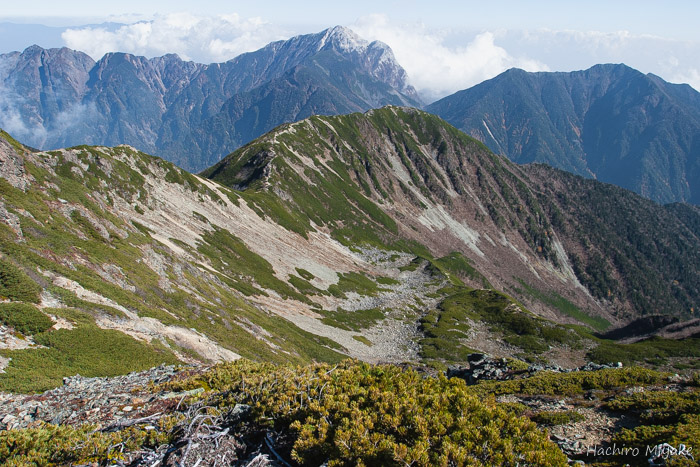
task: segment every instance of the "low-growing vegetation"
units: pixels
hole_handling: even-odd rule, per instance
[[[656,337],[629,344],[623,344],[608,340],[599,340],[599,344],[587,353],[587,358],[595,363],[620,362],[626,364],[645,363],[656,367],[668,363],[670,358],[688,357],[695,358],[700,357],[700,338],[690,338],[678,340]]]
[[[444,273],[460,278],[465,279],[480,285],[484,288],[491,288],[491,286],[487,279],[477,270],[472,266],[467,258],[461,252],[453,252],[448,255],[434,260],[431,262]]]
[[[99,462],[114,461],[123,458],[122,452],[134,450],[144,447],[156,447],[171,440],[170,430],[178,418],[172,417],[164,417],[157,422],[157,429],[147,430],[136,427],[130,427],[114,432],[103,432],[96,427],[89,425],[74,426],[45,424],[38,427],[19,430],[0,430],[0,462],[6,466],[23,466],[72,465]]]
[[[389,365],[373,366],[352,361],[345,361],[337,365],[318,364],[300,368],[282,367],[239,361],[217,366],[207,373],[167,387],[171,389],[191,389],[199,387],[218,392],[211,402],[220,407],[241,403],[252,404],[256,419],[275,431],[288,433],[292,459],[303,465],[383,465],[388,466],[411,465],[564,465],[566,461],[563,455],[532,422],[470,395],[464,382],[456,379],[425,377],[416,372]]]
[[[647,390],[629,395],[621,395],[605,402],[605,407],[610,410],[628,414],[635,414],[644,424],[663,425],[678,423],[683,416],[689,414],[700,415],[700,389],[695,388],[684,392],[661,390]]]
[[[529,285],[521,279],[518,280],[524,289],[516,289],[516,291],[522,294],[527,295],[541,302],[551,306],[563,314],[574,318],[580,322],[585,324],[597,331],[602,331],[610,327],[610,322],[603,318],[591,316],[581,311],[578,307],[562,296],[555,292],[545,293]]]
[[[700,448],[700,391],[697,387],[684,390],[676,390],[672,391],[655,389],[646,390],[632,394],[623,394],[605,402],[604,406],[611,411],[623,413],[628,417],[636,417],[641,424],[633,428],[626,428],[615,434],[612,441],[645,452],[648,448],[667,443],[675,448],[684,445],[695,454]],[[693,462],[685,462],[678,458],[673,460],[667,465],[698,465]],[[629,462],[633,465],[645,465],[638,459],[628,459],[618,455],[621,461]]]
[[[346,293],[353,292],[362,295],[376,295],[379,288],[377,283],[363,274],[355,272],[349,272],[347,273],[339,273],[339,279],[337,283],[328,287],[328,292],[337,297],[342,298],[346,298]]]
[[[467,355],[474,351],[459,341],[465,339],[469,330],[469,321],[487,323],[492,331],[501,335],[503,340],[521,349],[520,357],[532,359],[538,354],[555,345],[575,347],[579,345],[580,336],[574,331],[566,327],[557,325],[537,317],[517,304],[507,296],[496,291],[485,289],[472,290],[462,286],[454,286],[441,290],[450,294],[439,305],[436,310],[430,311],[421,320],[421,327],[425,336],[421,341],[421,354],[424,358],[448,361],[464,361]]]
[[[384,312],[377,308],[356,310],[354,311],[347,311],[339,308],[337,311],[319,311],[324,317],[321,321],[329,325],[342,329],[354,331],[358,331],[369,328],[384,318]]]
[[[352,338],[370,347],[374,345],[373,344],[369,339],[364,336],[360,335],[353,335]]]
[[[45,314],[40,311],[33,305],[22,303],[0,303],[0,322],[15,329],[17,331],[26,335],[32,335],[46,331],[53,326],[53,321]]]
[[[631,367],[629,368],[614,368],[591,372],[585,371],[566,373],[561,373],[544,371],[527,378],[502,381],[485,381],[469,387],[469,391],[481,396],[511,394],[532,395],[567,396],[579,395],[591,390],[609,390],[634,386],[642,386],[662,383],[668,380],[669,374],[639,367]]]
[[[64,376],[79,374],[83,376],[112,376],[150,368],[164,363],[173,364],[179,362],[168,348],[156,341],[149,343],[142,342],[115,330],[100,329],[96,325],[87,323],[89,318],[72,329],[51,330],[34,334],[35,342],[45,347],[15,350],[1,350],[0,355],[12,358],[4,373],[0,375],[0,390],[16,392],[40,392],[59,386]],[[86,316],[79,312],[74,314]]]
[[[38,303],[41,290],[40,286],[30,278],[29,278],[25,272],[7,260],[0,258],[0,298],[34,303]]]

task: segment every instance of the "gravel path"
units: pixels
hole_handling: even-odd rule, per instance
[[[390,363],[415,362],[419,360],[419,346],[417,342],[422,336],[419,327],[419,319],[438,304],[439,299],[428,296],[445,285],[444,281],[438,280],[426,269],[427,261],[413,271],[400,271],[399,268],[407,265],[413,260],[414,255],[401,252],[387,251],[371,248],[365,248],[358,253],[359,259],[374,266],[374,270],[383,276],[398,280],[398,284],[380,285],[380,292],[375,296],[364,296],[354,293],[347,293],[347,298],[335,302],[331,309],[341,308],[347,311],[354,311],[378,308],[385,313],[386,318],[369,328],[358,331],[350,331],[334,327],[321,322],[318,315],[295,313],[285,314],[284,317],[306,331],[327,337],[342,345],[349,356],[373,363]],[[355,338],[359,336],[366,338],[373,345],[368,345]]]

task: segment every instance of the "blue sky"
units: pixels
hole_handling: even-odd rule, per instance
[[[184,0],[156,1],[122,0],[115,2],[35,0],[31,2],[12,2],[2,7],[0,22],[10,22],[16,25],[0,25],[0,53],[21,49],[33,43],[46,47],[66,46],[85,51],[96,59],[108,51],[121,51],[150,56],[173,52],[187,59],[203,62],[223,61],[243,52],[256,49],[271,41],[318,31],[337,24],[348,26],[366,40],[381,40],[391,46],[398,60],[406,69],[413,84],[429,99],[469,87],[514,66],[531,71],[568,71],[587,68],[597,63],[623,62],[644,72],[654,73],[671,82],[687,82],[700,90],[700,29],[696,24],[700,14],[700,2],[627,0],[589,1],[407,1],[355,0],[348,2],[316,1],[242,1]],[[107,20],[121,25],[98,26]],[[46,25],[54,28],[39,28],[30,24]]]

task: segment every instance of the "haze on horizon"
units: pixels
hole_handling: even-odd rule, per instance
[[[18,2],[4,7],[0,17],[0,54],[22,49],[35,43],[45,48],[65,46],[86,52],[97,60],[105,53],[117,51],[152,57],[177,52],[183,59],[206,63],[225,61],[245,52],[255,50],[272,41],[315,32],[337,25],[345,25],[367,40],[381,40],[392,48],[398,61],[407,71],[411,82],[428,102],[493,77],[509,68],[516,67],[531,71],[569,71],[588,68],[598,63],[624,63],[645,73],[654,73],[671,82],[686,83],[700,90],[700,36],[695,19],[700,16],[700,4],[673,1],[662,4],[650,1],[586,2],[585,7],[556,1],[520,2],[514,0],[489,2],[407,2],[362,0],[344,3],[309,1],[299,3],[276,0],[259,2],[226,2],[207,0],[199,1],[195,10],[189,1],[146,1],[126,0],[115,4],[75,0],[58,3],[40,0],[29,4]]]

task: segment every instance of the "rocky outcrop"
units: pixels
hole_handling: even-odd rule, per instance
[[[457,365],[449,367],[446,373],[447,377],[457,377],[463,379],[470,385],[476,384],[480,381],[485,380],[506,380],[521,377],[525,374],[533,375],[540,372],[545,371],[562,373],[599,371],[604,369],[619,368],[623,367],[622,363],[597,364],[592,362],[589,362],[582,366],[573,368],[564,368],[558,365],[542,364],[532,364],[525,370],[521,369],[517,370],[509,366],[509,361],[505,358],[497,358],[481,353],[473,353],[468,356],[468,366]]]
[[[11,185],[24,191],[28,186],[32,179],[31,175],[27,174],[24,164],[24,160],[12,145],[5,137],[6,134],[0,134],[0,178],[4,179]]]

